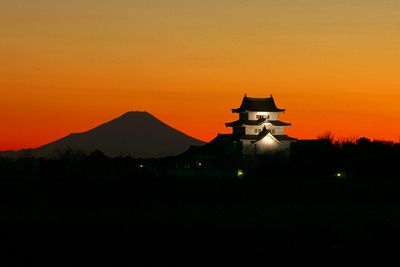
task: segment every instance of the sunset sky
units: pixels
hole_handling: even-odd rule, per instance
[[[229,133],[224,123],[237,119],[230,109],[238,107],[244,94],[254,97],[266,97],[273,93],[278,107],[287,109],[281,120],[293,123],[287,134],[299,138],[313,138],[329,130],[337,137],[363,137],[399,141],[400,131],[400,0],[242,0],[167,0],[0,0],[0,150],[36,147],[72,133],[85,131],[131,110],[146,110],[171,126],[206,142],[220,133]]]

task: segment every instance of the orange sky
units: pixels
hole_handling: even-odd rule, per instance
[[[288,133],[297,138],[313,138],[329,130],[339,137],[362,137],[400,141],[400,2],[396,0],[334,0],[330,1],[310,0],[245,0],[166,1],[162,0],[131,1],[125,0],[62,0],[54,1],[46,0],[28,1],[2,0],[0,6],[0,150],[36,147],[74,132],[85,131],[131,110],[146,110],[170,125],[197,138],[208,141],[219,132],[230,132],[223,124],[236,119],[229,109],[239,106],[243,95],[265,97],[273,94],[279,107],[287,110],[281,119],[294,124]]]

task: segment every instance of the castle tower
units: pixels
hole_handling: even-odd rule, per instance
[[[290,137],[285,134],[285,129],[291,125],[291,124],[283,122],[278,119],[279,114],[283,113],[286,110],[277,108],[272,95],[268,98],[250,98],[245,95],[239,108],[231,110],[234,113],[239,113],[239,118],[237,121],[226,123],[226,127],[233,127],[233,137],[242,144],[242,151],[243,155],[260,155],[281,150],[288,150],[291,143],[296,141],[297,139]]]

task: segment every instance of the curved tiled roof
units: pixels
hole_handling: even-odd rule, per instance
[[[248,97],[245,95],[242,101],[240,108],[234,109],[232,109],[232,112],[237,113],[249,111],[254,111],[275,112],[282,112],[286,110],[282,109],[278,109],[276,105],[274,100],[272,96],[268,98],[252,98]]]
[[[277,120],[269,120],[268,123],[270,123],[274,126],[291,126],[291,124],[289,123],[284,122]]]
[[[233,122],[227,123],[226,124],[227,127],[240,126],[244,125],[249,126],[261,125],[261,124],[265,123],[269,123],[273,125],[274,126],[289,126],[292,124],[276,120],[269,120],[262,118],[258,119],[260,120],[238,120]]]
[[[271,133],[271,131],[264,127],[262,131],[258,134],[256,135],[244,135],[240,137],[240,139],[245,140],[250,140],[253,142],[257,142],[261,140],[270,133]],[[279,141],[295,141],[298,139],[290,137],[286,135],[276,135],[270,134]]]
[[[239,138],[245,140],[250,140],[256,142],[263,139],[266,135],[268,135],[269,132],[270,134],[270,130],[268,130],[265,126],[262,131],[258,134],[254,135],[244,135]]]
[[[247,125],[251,126],[252,125],[259,125],[265,122],[267,120],[263,118],[261,118],[257,120],[238,120],[233,122],[227,123],[226,124],[227,127],[238,126]]]

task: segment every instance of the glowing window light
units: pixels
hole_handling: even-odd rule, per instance
[[[343,180],[346,179],[346,173],[344,172],[338,172],[333,175],[339,180]]]
[[[239,177],[243,177],[244,175],[244,171],[239,169],[238,171],[237,169],[237,176]]]

